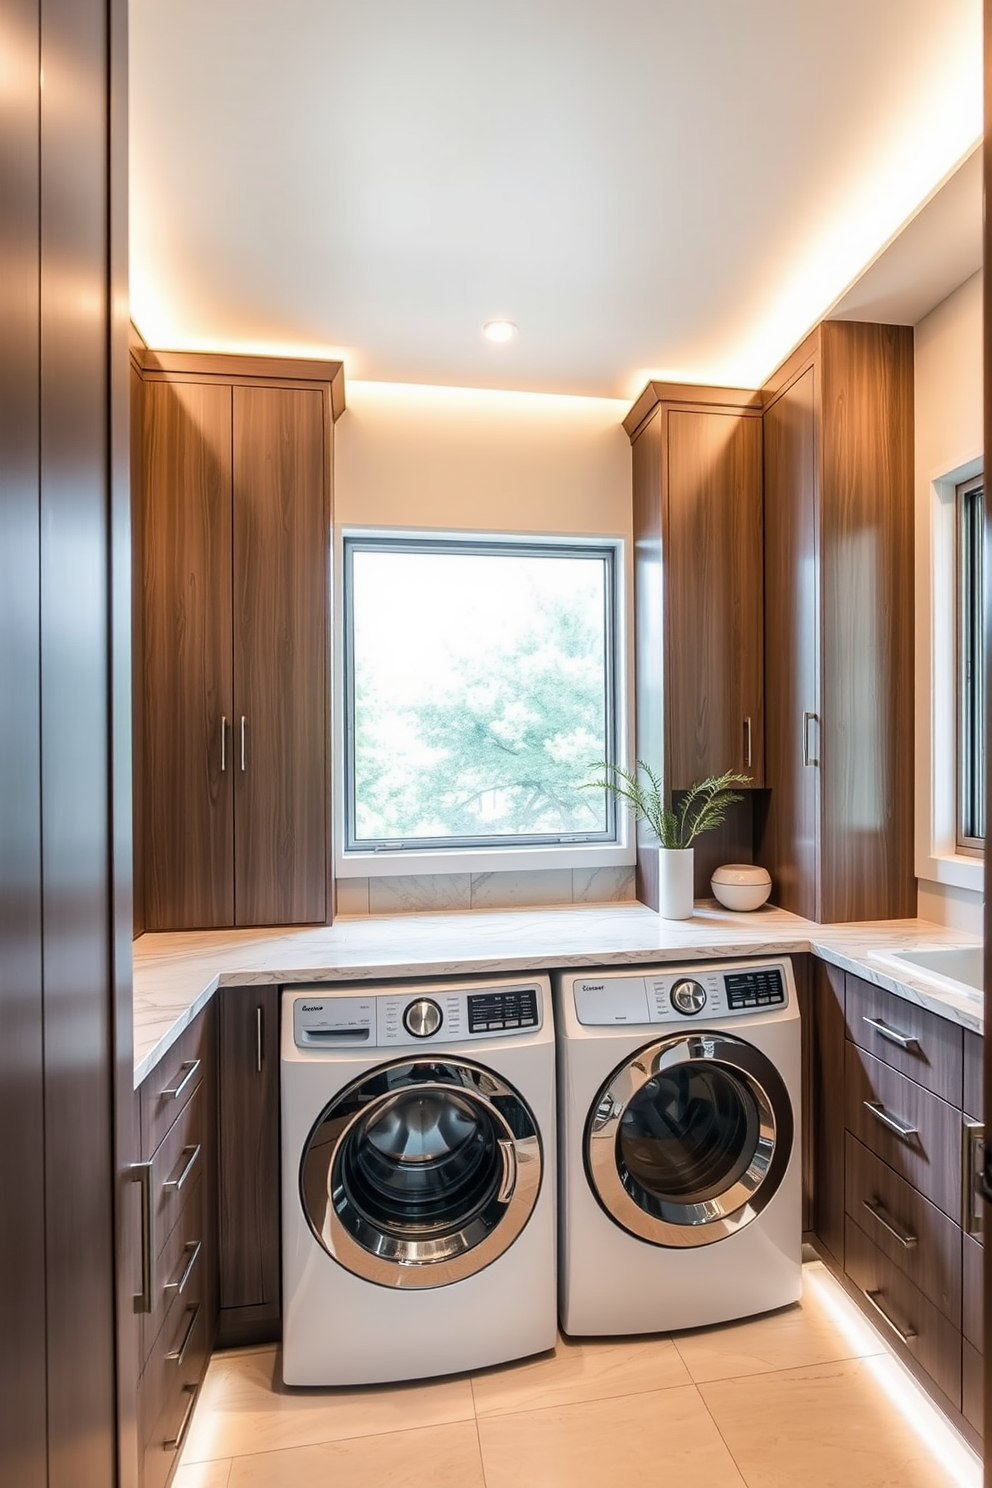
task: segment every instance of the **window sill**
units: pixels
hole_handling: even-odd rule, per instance
[[[336,875],[340,878],[372,878],[414,875],[469,874],[530,871],[535,870],[632,866],[637,858],[633,843],[605,845],[569,845],[523,848],[487,849],[455,848],[430,851],[356,852],[336,854]]]
[[[985,877],[983,860],[970,855],[955,853],[941,853],[927,856],[916,864],[916,876],[921,880],[969,890],[984,894]]]

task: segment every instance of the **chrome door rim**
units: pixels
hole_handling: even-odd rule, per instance
[[[484,1269],[508,1249],[526,1226],[539,1196],[543,1171],[541,1142],[535,1119],[521,1095],[492,1071],[463,1061],[417,1061],[379,1065],[345,1088],[324,1108],[309,1134],[300,1163],[300,1200],[311,1230],[321,1247],[347,1270],[365,1280],[394,1289],[427,1289],[451,1284]],[[341,1157],[357,1125],[392,1105],[399,1093],[415,1089],[437,1094],[448,1091],[480,1109],[495,1128],[503,1162],[501,1178],[492,1199],[460,1228],[450,1227],[437,1236],[401,1237],[375,1225],[350,1202],[341,1182]],[[326,1170],[328,1202],[322,1226],[318,1227],[309,1211],[303,1187],[304,1172],[315,1135],[338,1107],[354,1101],[357,1105],[334,1139],[327,1157],[318,1160]],[[400,1078],[389,1090],[371,1090],[366,1100],[362,1091],[388,1073]],[[412,1079],[413,1071],[428,1064],[444,1076],[428,1080]],[[496,1101],[513,1105],[515,1121],[523,1135],[516,1135]]]
[[[739,1231],[755,1220],[778,1190],[791,1156],[794,1128],[792,1105],[782,1077],[765,1055],[743,1040],[721,1033],[687,1032],[654,1042],[626,1059],[602,1086],[587,1120],[584,1146],[587,1175],[595,1196],[611,1219],[637,1237],[661,1246],[686,1249],[714,1243]],[[672,1212],[666,1219],[647,1213],[625,1186],[619,1152],[620,1123],[631,1101],[648,1082],[659,1074],[682,1065],[704,1063],[724,1069],[744,1083],[758,1110],[759,1130],[757,1148],[746,1170],[720,1195],[691,1205],[671,1202],[664,1207]]]

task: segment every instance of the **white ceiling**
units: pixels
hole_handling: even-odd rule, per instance
[[[131,270],[133,317],[152,346],[343,356],[349,378],[633,397],[648,376],[755,386],[825,311],[914,321],[981,263],[980,171],[967,165],[847,298],[849,286],[973,149],[982,127],[981,0],[511,0],[377,0],[131,0]],[[505,348],[484,341],[480,324],[498,314],[515,320],[521,334]]]

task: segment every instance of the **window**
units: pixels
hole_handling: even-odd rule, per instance
[[[617,543],[403,535],[347,534],[344,539],[345,793],[345,854],[617,843],[617,818],[612,800],[601,790],[580,788],[595,775],[594,762],[617,759]]]
[[[979,853],[984,847],[985,827],[985,677],[984,654],[984,517],[983,476],[979,476],[956,487],[957,554],[957,753],[958,799],[957,822],[957,848]]]

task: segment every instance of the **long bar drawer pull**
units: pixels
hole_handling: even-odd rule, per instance
[[[913,1248],[918,1242],[918,1237],[906,1230],[902,1229],[891,1221],[882,1205],[876,1201],[863,1200],[863,1207],[870,1213],[880,1226],[896,1239],[900,1245],[907,1249]]]
[[[888,1025],[882,1020],[863,1015],[863,1022],[872,1028],[884,1039],[907,1051],[920,1052],[920,1045],[918,1039],[912,1035],[902,1033]]]
[[[200,1384],[186,1384],[183,1389],[183,1393],[188,1394],[189,1398],[179,1430],[174,1438],[163,1441],[163,1449],[170,1451],[179,1451],[183,1444],[193,1412]]]
[[[980,1197],[988,1199],[983,1189],[984,1151],[984,1124],[963,1117],[962,1129],[962,1228],[966,1234],[976,1237],[983,1235],[983,1217],[978,1201]]]
[[[867,1110],[883,1125],[900,1137],[905,1139],[919,1134],[917,1128],[890,1114],[881,1103],[866,1100],[863,1103]]]
[[[188,1258],[184,1267],[179,1277],[164,1284],[163,1290],[181,1295],[189,1281],[199,1256],[202,1246],[202,1241],[193,1241],[186,1244],[183,1251],[183,1256]]]
[[[148,1162],[131,1164],[131,1180],[141,1185],[141,1291],[133,1297],[134,1313],[151,1313],[153,1309],[155,1258],[156,1249],[154,1231],[154,1205],[152,1201],[152,1164]]]
[[[189,1307],[190,1320],[181,1343],[177,1348],[169,1351],[165,1356],[166,1360],[176,1363],[177,1367],[182,1366],[196,1327],[200,1311],[200,1304],[196,1304]]]
[[[865,1290],[864,1294],[868,1301],[902,1342],[907,1345],[918,1337],[917,1332],[910,1327],[901,1329],[881,1305],[879,1299],[883,1293],[879,1290]]]
[[[179,1099],[195,1077],[201,1066],[201,1059],[197,1058],[191,1061],[184,1062],[180,1067],[180,1072],[186,1071],[176,1085],[161,1090],[160,1100]]]
[[[181,1171],[177,1177],[168,1179],[163,1182],[163,1188],[173,1188],[177,1191],[181,1190],[194,1170],[201,1153],[201,1144],[195,1144],[184,1148],[181,1155],[187,1159]]]

